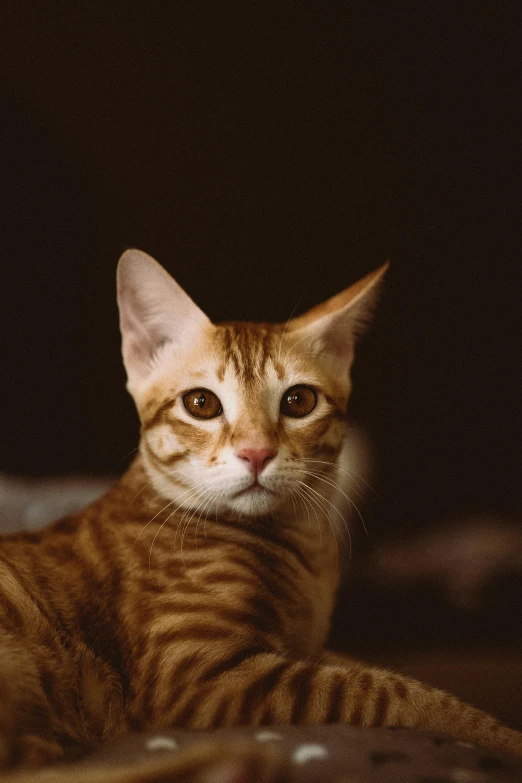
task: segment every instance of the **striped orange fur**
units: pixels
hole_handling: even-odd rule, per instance
[[[3,537],[0,549],[0,759],[2,764],[58,758],[66,744],[96,745],[132,730],[179,726],[203,729],[218,726],[347,722],[360,726],[406,726],[431,728],[502,751],[522,756],[522,735],[450,695],[400,675],[348,660],[328,659],[323,650],[339,578],[338,537],[343,531],[339,508],[345,464],[346,414],[355,339],[369,314],[384,267],[332,299],[284,325],[233,323],[213,325],[156,261],[138,251],[127,251],[119,262],[118,283],[124,362],[142,425],[139,456],[115,487],[81,513],[61,520],[40,531]]]

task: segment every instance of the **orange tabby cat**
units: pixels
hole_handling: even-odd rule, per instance
[[[347,722],[360,726],[412,726],[429,728],[522,756],[522,736],[450,695],[407,678],[356,662],[335,663],[322,656],[338,581],[336,492],[348,465],[344,463],[347,407],[355,338],[369,315],[385,266],[309,312],[282,325],[231,322],[214,326],[162,267],[139,250],[123,254],[118,270],[118,294],[128,387],[136,403],[142,424],[139,455],[127,473],[106,495],[79,514],[59,521],[39,532],[6,536],[0,546],[0,761],[5,764],[57,757],[66,743],[98,744],[129,731],[174,726],[197,728],[251,724]]]

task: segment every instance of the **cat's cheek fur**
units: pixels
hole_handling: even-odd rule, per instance
[[[149,452],[165,466],[170,466],[187,454],[187,447],[174,432],[171,426],[167,424],[157,426],[153,431],[149,433],[144,441]]]

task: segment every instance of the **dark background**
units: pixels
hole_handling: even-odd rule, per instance
[[[84,5],[17,3],[0,11],[2,66],[0,71],[1,159],[2,422],[0,471],[42,475],[77,472],[121,473],[138,438],[138,427],[121,366],[114,281],[117,258],[125,246],[138,246],[158,258],[214,320],[241,318],[285,321],[298,303],[298,312],[333,294],[391,257],[392,265],[375,325],[362,344],[356,366],[352,415],[369,431],[375,447],[374,497],[365,514],[372,533],[416,527],[463,512],[520,512],[520,260],[518,183],[520,76],[518,3],[480,2],[445,7],[431,3],[323,3],[312,4],[118,3]]]

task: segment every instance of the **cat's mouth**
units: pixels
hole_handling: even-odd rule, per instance
[[[234,498],[248,496],[248,495],[252,496],[264,494],[275,495],[273,491],[269,489],[265,486],[261,484],[256,480],[248,486],[233,495]]]

